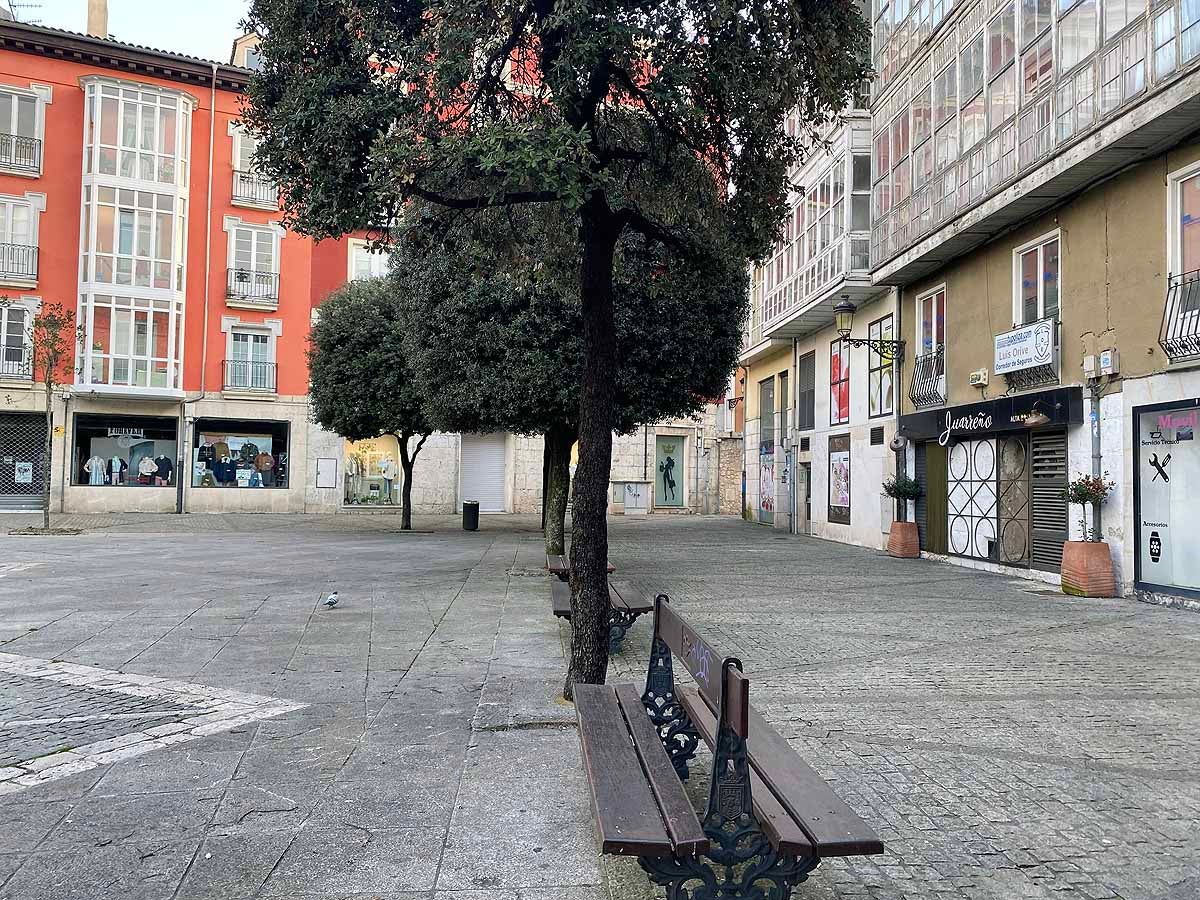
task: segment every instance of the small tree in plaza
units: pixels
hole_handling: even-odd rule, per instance
[[[578,432],[579,390],[584,354],[577,269],[577,249],[567,209],[552,206],[487,212],[466,221],[427,208],[400,231],[392,256],[393,270],[406,286],[408,356],[426,402],[427,415],[439,429],[450,431],[539,433],[545,436],[545,549],[548,554],[564,553],[570,453]],[[723,391],[737,356],[746,309],[747,269],[736,254],[715,250],[702,259],[672,258],[669,248],[631,233],[618,243],[615,276],[615,309],[618,355],[615,390],[616,432],[629,432],[641,424],[692,415]]]
[[[606,513],[618,372],[615,273],[620,239],[629,231],[695,259],[711,244],[728,241],[746,258],[766,253],[788,209],[788,169],[798,162],[868,74],[868,29],[854,0],[687,0],[649,4],[634,0],[458,0],[379,4],[373,0],[255,0],[247,24],[260,35],[265,65],[252,81],[245,122],[259,140],[257,162],[284,189],[291,224],[314,236],[338,235],[394,219],[406,203],[416,199],[471,215],[487,208],[560,203],[574,214],[583,349],[571,567],[574,628],[567,691],[573,681],[603,683],[607,667]],[[665,196],[657,187],[690,159],[702,160],[707,175]],[[709,202],[712,185],[735,187]]]
[[[384,277],[351,282],[325,300],[312,331],[308,356],[311,382],[310,393],[313,417],[321,426],[354,441],[394,434],[398,441],[403,475],[401,529],[411,529],[411,489],[414,465],[426,439],[433,430],[423,411],[422,397],[412,375],[405,351],[403,307],[394,290],[398,286]]]

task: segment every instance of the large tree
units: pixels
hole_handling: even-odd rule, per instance
[[[569,209],[548,206],[486,211],[466,220],[425,206],[413,211],[398,233],[391,258],[408,307],[407,352],[433,424],[446,431],[506,431],[544,434],[545,552],[563,554],[571,447],[578,436],[579,395],[584,356],[577,250]],[[615,386],[616,432],[629,432],[641,424],[692,415],[723,391],[736,360],[746,311],[747,269],[744,259],[725,247],[711,247],[703,258],[675,257],[666,246],[630,232],[618,242],[614,278],[617,361]]]
[[[571,557],[574,632],[568,681],[603,682],[607,666],[606,513],[617,358],[613,268],[620,236],[630,230],[687,252],[717,232],[740,244],[750,257],[766,253],[787,210],[788,173],[868,74],[868,31],[856,0],[293,0],[255,0],[247,24],[261,36],[265,65],[252,81],[246,123],[259,139],[258,164],[281,182],[293,225],[316,236],[335,235],[389,221],[413,198],[464,212],[529,203],[563,203],[575,212],[580,248],[579,275],[584,349]],[[649,188],[675,171],[682,153],[701,158],[718,184],[732,187],[699,223],[694,195],[686,190],[668,198]],[[794,128],[784,125],[795,109]]]
[[[411,487],[416,460],[432,428],[425,415],[420,390],[412,376],[403,338],[405,327],[403,308],[396,290],[398,285],[385,277],[350,282],[325,300],[310,336],[308,358],[310,370],[310,394],[313,417],[322,427],[355,441],[394,434],[398,442],[403,477],[401,529],[411,529]]]

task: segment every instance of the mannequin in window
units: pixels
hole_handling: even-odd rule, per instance
[[[254,460],[254,465],[256,470],[260,477],[261,482],[261,486],[270,487],[274,485],[274,468],[275,464],[274,459],[270,454],[264,451],[257,454]]]
[[[155,458],[154,462],[156,466],[156,482],[159,486],[170,485],[173,474],[174,460],[165,454]]]
[[[114,455],[106,464],[107,474],[107,483],[111,485],[120,485],[125,483],[125,478],[128,465],[125,460]]]
[[[380,473],[384,481],[384,485],[385,503],[392,503],[392,487],[396,472],[396,463],[389,457],[385,457],[380,464]]]
[[[106,460],[102,457],[98,455],[93,455],[85,461],[83,468],[87,475],[87,483],[91,486],[100,486],[105,484],[107,476],[106,465]]]
[[[150,456],[145,456],[138,462],[138,483],[142,485],[152,485],[157,474],[158,468],[157,464]]]
[[[204,463],[206,469],[212,469],[213,464],[216,459],[215,449],[212,444],[206,440],[197,450],[197,461]]]

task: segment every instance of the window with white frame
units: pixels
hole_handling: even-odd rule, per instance
[[[241,224],[232,227],[229,231],[229,269],[228,296],[241,299],[260,300],[277,300],[279,296],[279,247],[280,239],[277,229],[271,226],[260,227]]]
[[[31,342],[32,314],[25,306],[11,303],[0,305],[0,377],[19,378],[28,378],[32,377],[31,358]]]
[[[81,376],[85,383],[130,387],[178,389],[180,385],[180,362],[182,351],[183,304],[179,301],[99,294],[82,297],[80,318],[85,328],[84,364]]]
[[[1059,69],[1065,72],[1070,70],[1094,53],[1098,45],[1098,27],[1099,5],[1098,0],[1079,0],[1068,10],[1060,13],[1058,24],[1059,50]]]
[[[43,115],[41,107],[43,101],[39,94],[32,91],[26,92],[6,86],[0,89],[0,168],[25,173],[40,173],[42,161],[42,145]]]
[[[1154,79],[1160,79],[1172,72],[1177,66],[1177,52],[1175,10],[1173,6],[1168,6],[1165,10],[1157,14],[1154,19],[1153,31],[1154,65]]]
[[[274,339],[270,330],[244,326],[235,326],[230,330],[229,345],[229,358],[226,363],[225,387],[259,391],[275,391]]]
[[[894,406],[893,373],[893,357],[888,354],[882,354],[871,348],[868,353],[868,383],[869,417],[874,417],[893,414]],[[893,337],[893,318],[890,314],[868,324],[868,338],[872,341],[891,341]]]
[[[1021,35],[1021,47],[1027,47],[1044,32],[1050,27],[1052,0],[1019,0]]]
[[[83,217],[83,281],[90,282],[181,291],[183,287],[185,202],[171,194],[107,186],[85,185]]]
[[[38,211],[29,199],[0,196],[0,280],[36,280],[38,275],[37,220]]]
[[[358,280],[384,276],[388,274],[388,266],[389,254],[384,250],[372,250],[367,243],[362,241],[353,241],[350,245],[350,276],[352,280]]]
[[[1104,0],[1104,35],[1107,40],[1141,17],[1145,13],[1147,6],[1147,0]]]
[[[1182,62],[1188,62],[1200,54],[1200,4],[1194,0],[1188,0],[1180,5],[1180,49]]]
[[[144,85],[117,84],[96,80],[87,84],[87,142],[84,157],[85,173],[135,180],[151,184],[186,186],[190,137],[191,100],[176,93],[157,90]]]
[[[1014,251],[1015,290],[1014,309],[1014,324],[1018,326],[1032,323],[1044,318],[1059,318],[1060,283],[1059,235],[1055,233]]]
[[[277,208],[279,195],[278,187],[274,181],[257,170],[254,157],[259,145],[256,139],[242,127],[231,124],[230,131],[233,142],[233,175],[232,198],[236,204]]]
[[[944,347],[946,338],[945,328],[946,292],[944,286],[918,297],[917,302],[918,309],[917,326],[918,330],[917,341],[920,355],[931,353]]]
[[[1173,177],[1171,183],[1172,232],[1169,236],[1171,257],[1171,272],[1176,275],[1200,271],[1200,173],[1192,169],[1193,174],[1187,174],[1183,177]]]

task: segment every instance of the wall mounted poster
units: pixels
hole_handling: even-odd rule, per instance
[[[828,521],[832,523],[851,524],[850,441],[849,434],[829,437],[829,488]]]
[[[1200,417],[1200,399],[1166,408],[1137,412],[1138,562],[1138,581],[1149,587],[1177,588],[1200,592],[1200,531],[1196,527],[1195,501],[1200,489],[1200,442],[1196,438]]]

